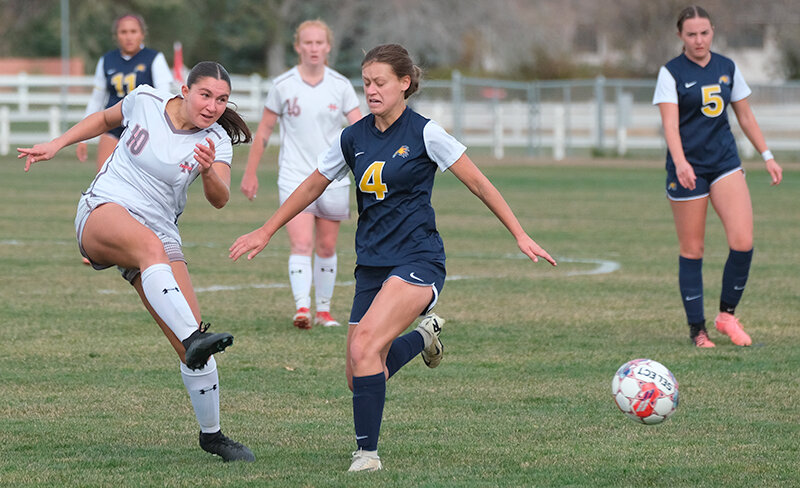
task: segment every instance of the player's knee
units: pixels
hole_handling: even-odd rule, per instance
[[[360,363],[372,360],[379,356],[380,349],[376,343],[369,330],[365,330],[362,332],[356,332],[351,339],[349,348],[351,368],[356,369]]]
[[[688,259],[701,259],[704,254],[704,246],[701,242],[697,244],[681,245],[680,248],[680,255]]]

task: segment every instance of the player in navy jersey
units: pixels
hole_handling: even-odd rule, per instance
[[[118,17],[112,25],[112,36],[119,47],[106,53],[98,60],[94,77],[94,87],[84,117],[115,105],[127,94],[141,84],[146,84],[160,90],[171,91],[172,75],[164,55],[156,50],[145,47],[144,42],[147,31],[147,27],[143,18],[136,14],[129,13]],[[121,136],[124,127],[116,127],[101,135],[98,143],[96,164],[98,172],[111,153]],[[81,142],[76,145],[76,155],[81,162],[86,161],[88,154],[87,143]]]
[[[684,42],[683,53],[670,61],[660,70],[653,102],[659,106],[668,151],[666,165],[666,191],[672,210],[680,246],[679,265],[679,286],[692,340],[697,347],[715,347],[706,332],[703,299],[702,264],[707,208],[710,201],[723,224],[730,250],[723,274],[719,313],[714,321],[716,329],[729,337],[735,345],[748,346],[753,342],[734,315],[747,281],[753,252],[753,214],[749,192],[726,111],[728,104],[732,107],[743,132],[763,157],[773,185],[781,183],[782,170],[769,150],[747,100],[751,92],[733,61],[710,50],[714,30],[708,13],[700,7],[692,6],[680,12],[677,24],[679,38]]]
[[[224,207],[230,196],[230,168],[233,144],[250,141],[251,135],[245,122],[227,105],[231,89],[229,75],[220,64],[208,61],[199,63],[191,70],[179,96],[142,85],[112,107],[92,114],[52,141],[28,149],[18,148],[20,158],[26,158],[25,172],[32,164],[51,159],[63,147],[101,134],[122,124],[126,129],[116,148],[79,202],[75,223],[80,251],[97,270],[116,265],[138,293],[143,303],[165,334],[180,358],[180,370],[200,427],[199,443],[203,449],[228,461],[235,460],[253,461],[254,457],[248,448],[224,436],[220,431],[218,374],[213,354],[222,351],[234,342],[231,333],[207,333],[208,326],[200,321],[201,315],[182,250],[176,221],[184,210],[189,185],[197,179],[201,179],[206,200],[217,208]]]
[[[436,170],[449,170],[483,201],[513,235],[523,253],[535,262],[541,257],[556,266],[550,255],[528,236],[499,192],[465,154],[465,147],[436,124],[407,107],[405,100],[418,89],[421,71],[413,63],[406,50],[397,44],[380,45],[367,53],[362,63],[362,75],[367,104],[371,113],[342,131],[338,141],[319,159],[319,166],[292,194],[262,227],[237,239],[230,249],[230,257],[235,260],[245,254],[250,260],[263,249],[277,230],[319,196],[330,183],[352,172],[355,177],[359,217],[356,234],[356,288],[349,322],[346,369],[349,386],[353,393],[353,409],[357,448],[349,471],[374,471],[382,468],[377,448],[386,390],[386,381],[416,355],[421,354],[427,366],[436,367],[442,358],[443,348],[439,336],[443,321],[431,313],[445,280],[445,255],[442,242],[436,228],[431,195]],[[400,335],[422,314],[428,314],[412,332]]]
[[[279,202],[283,202],[317,166],[316,159],[318,154],[328,148],[338,135],[345,120],[350,124],[361,118],[358,99],[351,82],[345,77],[327,66],[327,57],[331,49],[332,33],[328,26],[319,19],[302,22],[296,29],[294,47],[299,57],[298,65],[274,79],[265,103],[263,114],[250,149],[247,166],[242,179],[241,190],[248,199],[253,200],[258,189],[257,169],[276,122],[280,120],[281,147],[279,156],[278,190]],[[313,324],[331,327],[341,325],[329,314],[337,272],[336,245],[341,221],[350,218],[350,180],[345,179],[329,187],[321,197],[286,225],[291,248],[288,263],[289,279],[295,303],[293,325],[301,329],[310,329],[312,325],[310,309],[312,282],[315,290],[315,315]]]

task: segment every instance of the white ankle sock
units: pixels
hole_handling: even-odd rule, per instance
[[[331,299],[334,291],[337,269],[337,254],[327,258],[323,258],[315,254],[314,261],[313,276],[313,280],[315,292],[315,298],[316,312],[329,312]]]
[[[310,256],[298,255],[290,255],[288,265],[290,283],[296,306],[298,309],[303,307],[310,308],[311,304],[310,290],[312,283],[312,264]]]
[[[180,362],[180,369],[184,384],[189,394],[194,411],[202,433],[214,433],[220,430],[219,399],[219,379],[215,360],[212,355],[203,368],[196,370],[191,370],[184,364]]]

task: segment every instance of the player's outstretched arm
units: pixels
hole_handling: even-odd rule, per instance
[[[521,251],[533,261],[537,263],[540,256],[554,266],[558,265],[556,261],[525,232],[510,207],[496,188],[474,164],[465,153],[460,158],[449,167],[450,171],[461,181],[492,211],[511,233],[515,238]]]
[[[229,249],[229,257],[235,261],[244,254],[248,254],[247,259],[252,259],[265,248],[272,236],[283,226],[318,198],[331,182],[316,169],[287,199],[266,222],[263,226],[238,238]]]
[[[91,114],[73,126],[60,136],[46,143],[38,144],[30,148],[17,148],[18,153],[18,159],[25,158],[26,162],[24,170],[28,172],[32,164],[52,159],[59,150],[71,144],[98,136],[120,125],[122,121],[121,101],[115,105],[105,110]]]

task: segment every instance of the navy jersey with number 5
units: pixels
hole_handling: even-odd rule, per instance
[[[654,106],[660,103],[676,103],[679,109],[679,129],[685,157],[693,167],[713,171],[740,166],[740,162],[735,139],[730,128],[726,109],[729,104],[746,98],[751,92],[734,62],[728,58],[712,52],[708,65],[701,67],[683,54],[669,61],[660,71],[653,101]],[[667,152],[667,166],[674,166],[672,156]]]
[[[356,234],[357,264],[369,266],[393,266],[416,261],[434,261],[444,263],[445,257],[443,243],[436,229],[435,216],[431,203],[431,193],[437,168],[445,172],[464,152],[467,148],[443,130],[438,124],[406,108],[401,116],[383,133],[375,127],[375,116],[371,113],[341,132],[338,144],[334,144],[319,160],[319,170],[328,180],[341,179],[351,170],[355,180],[359,216]]]

